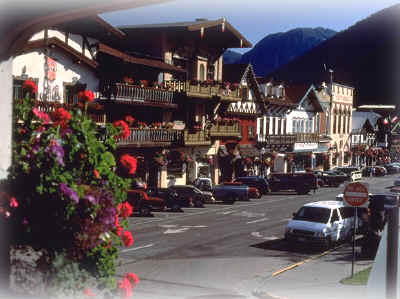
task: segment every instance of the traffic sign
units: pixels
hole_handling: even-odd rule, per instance
[[[366,206],[366,205],[368,201],[368,189],[364,184],[357,182],[353,182],[355,183],[350,183],[345,187],[343,195],[344,199],[344,203],[349,206],[356,207],[361,207]]]

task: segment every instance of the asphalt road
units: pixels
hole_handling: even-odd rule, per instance
[[[130,228],[136,241],[132,247],[123,249],[121,253],[121,264],[118,268],[118,272],[121,276],[126,272],[134,272],[140,277],[141,281],[134,291],[134,298],[150,299],[155,298],[210,298],[253,298],[254,290],[260,290],[265,281],[281,270],[310,258],[318,259],[321,252],[308,247],[289,249],[282,239],[285,227],[292,214],[305,203],[324,200],[334,200],[336,195],[343,192],[344,186],[336,188],[322,188],[307,195],[297,195],[293,193],[278,193],[265,195],[260,199],[253,199],[248,202],[237,202],[233,205],[219,204],[210,204],[202,208],[186,208],[183,213],[163,212],[155,212],[153,217],[130,217]],[[384,192],[385,188],[392,185],[395,175],[368,179],[369,192]],[[319,259],[332,260],[333,253],[348,256],[348,248],[343,246],[324,255]]]

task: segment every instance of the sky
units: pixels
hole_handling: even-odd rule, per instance
[[[100,15],[114,26],[124,25],[147,24],[187,21],[191,21],[197,18],[206,18],[210,20],[218,19],[223,17],[240,32],[254,45],[268,34],[287,31],[299,27],[323,27],[338,31],[342,31],[384,8],[400,3],[400,1],[386,0],[338,0],[334,1],[314,0],[281,0],[277,1],[263,0],[174,0],[166,3],[128,10],[109,13]],[[250,49],[231,49],[243,53]]]

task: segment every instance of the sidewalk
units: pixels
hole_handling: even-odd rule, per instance
[[[340,281],[344,278],[351,276],[351,270],[352,266],[351,257],[351,247],[345,250],[335,251],[322,257],[306,262],[290,270],[284,272],[274,277],[266,277],[258,282],[259,286],[255,288],[252,294],[255,298],[264,299],[278,298],[287,299],[341,299],[345,298],[360,299],[366,299],[367,286],[351,285],[342,284]],[[369,267],[373,264],[373,260],[356,260],[354,268],[354,274]]]

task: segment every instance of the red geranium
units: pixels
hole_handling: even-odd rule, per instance
[[[63,108],[59,108],[53,113],[53,117],[54,125],[56,126],[61,125],[59,126],[64,127],[66,126],[68,121],[71,119],[71,115],[68,111]]]
[[[43,124],[48,124],[50,122],[50,118],[49,115],[44,112],[40,111],[36,108],[33,108],[32,111],[35,115],[36,116],[41,120],[42,120]]]
[[[77,94],[79,100],[81,101],[85,101],[92,102],[94,99],[94,93],[90,90],[84,90],[86,91],[82,91],[78,92],[78,96]]]
[[[119,127],[123,130],[122,131],[118,137],[123,139],[127,139],[125,138],[129,137],[130,133],[129,127],[126,122],[122,120],[118,120],[118,121],[113,122],[113,126],[117,128]]]
[[[127,115],[126,117],[125,115],[125,120],[127,123],[132,124],[135,120],[135,118],[129,115]]]
[[[135,273],[133,273],[129,272],[131,273],[126,273],[124,277],[125,278],[129,280],[133,288],[134,287],[140,282],[140,281],[138,277]]]
[[[121,165],[126,168],[131,175],[135,174],[137,167],[137,159],[134,157],[128,154],[125,154],[121,156],[120,161]]]
[[[32,81],[28,79],[29,80],[24,81],[23,86],[22,85],[23,90],[29,92],[33,94],[36,94],[38,90],[38,88],[35,82]]]
[[[97,180],[100,176],[99,172],[97,172],[99,171],[95,169],[94,171],[93,169],[93,173],[96,179],[97,177]]]
[[[124,218],[126,218],[133,214],[133,207],[128,203],[130,202],[125,202],[123,203],[119,203],[117,207],[117,210],[120,216]]]
[[[129,247],[133,245],[134,241],[134,239],[130,231],[125,231],[122,233],[122,237],[121,237],[123,242],[126,247]]]
[[[17,208],[19,205],[15,197],[11,197],[10,200],[10,207]]]
[[[122,298],[127,299],[131,297],[132,295],[132,286],[130,282],[127,278],[124,278],[118,282],[118,288],[119,288],[121,292]]]

